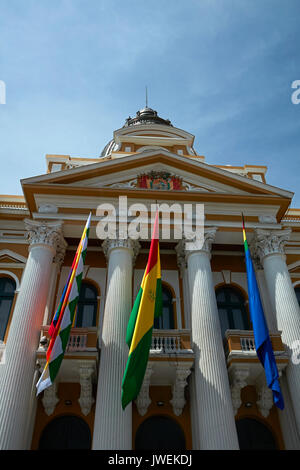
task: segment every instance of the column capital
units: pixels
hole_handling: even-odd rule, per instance
[[[118,248],[123,248],[127,249],[131,251],[133,264],[134,264],[136,258],[139,252],[140,248],[140,243],[136,240],[130,238],[124,239],[110,239],[108,238],[103,241],[102,246],[103,251],[107,261],[112,250]]]
[[[54,264],[55,262],[58,266],[59,270],[60,270],[63,263],[66,251],[68,245],[63,236],[58,240],[56,248],[56,254],[54,258]]]
[[[189,249],[189,243],[194,241],[196,239],[187,239],[183,237],[176,246],[175,249],[177,253],[177,257],[178,265],[181,269],[186,268],[186,264],[187,258],[191,254],[200,252],[206,254],[210,256],[211,252],[211,246],[215,239],[216,233],[218,229],[217,227],[205,227],[204,232],[203,243],[201,247],[194,249]],[[200,239],[199,242],[200,245]]]
[[[256,229],[255,231],[253,240],[250,247],[253,247],[253,257],[259,258],[261,262],[268,255],[273,254],[277,254],[284,255],[284,246],[286,242],[289,238],[291,233],[291,229],[287,229],[283,230],[270,229],[272,230]]]
[[[28,240],[31,247],[35,245],[45,245],[52,248],[55,252],[58,246],[66,246],[66,243],[63,237],[62,228],[63,223],[60,221],[37,221],[29,219],[24,220],[25,227],[27,231],[26,235],[26,239]]]

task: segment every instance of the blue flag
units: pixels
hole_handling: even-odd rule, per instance
[[[246,237],[245,229],[243,220],[243,232],[245,253],[247,277],[249,304],[250,313],[253,327],[254,338],[257,355],[264,368],[268,387],[272,390],[274,403],[281,411],[284,407],[284,403],[279,382],[279,376],[271,342],[264,314],[261,301],[253,264],[247,242]]]

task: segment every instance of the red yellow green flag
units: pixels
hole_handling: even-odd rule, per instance
[[[122,396],[121,398],[123,410],[133,400],[138,396],[145,375],[152,338],[152,333],[154,322],[154,318],[159,317],[162,313],[162,292],[160,263],[159,246],[159,229],[158,212],[157,210],[153,231],[148,261],[139,292],[136,297],[130,317],[127,329],[126,341],[130,349],[122,383]]]

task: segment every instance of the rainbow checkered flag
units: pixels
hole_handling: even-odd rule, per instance
[[[60,303],[49,330],[51,338],[46,355],[47,362],[40,378],[36,385],[37,389],[37,395],[52,385],[58,373],[69,340],[70,332],[73,322],[76,308],[79,296],[88,241],[88,237],[91,218],[91,213],[90,213],[74,258],[69,276]]]

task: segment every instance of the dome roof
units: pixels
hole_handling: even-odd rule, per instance
[[[169,126],[173,127],[169,119],[166,120],[158,116],[157,111],[153,110],[153,109],[146,106],[146,107],[136,112],[136,117],[132,118],[129,116],[126,121],[123,127],[124,128],[131,126],[155,124]],[[109,156],[113,151],[118,149],[118,144],[112,138],[104,148],[101,153],[100,157],[103,158]]]
[[[134,125],[153,124],[158,124],[163,125],[172,126],[170,120],[166,120],[158,116],[157,111],[156,111],[151,108],[147,107],[146,107],[137,112],[135,118],[128,117],[124,126],[122,127],[126,127]]]

